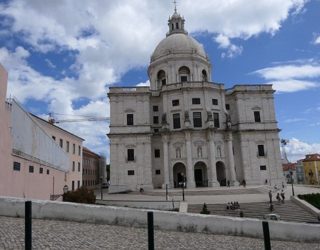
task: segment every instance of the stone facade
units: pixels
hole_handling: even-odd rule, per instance
[[[176,12],[169,18],[169,31],[165,39],[160,42],[152,55],[148,71],[150,82],[150,87],[133,87],[127,88],[113,87],[108,94],[110,101],[110,144],[111,186],[126,186],[132,190],[155,188],[163,188],[167,185],[172,188],[184,185],[188,188],[225,185],[237,185],[245,180],[248,185],[272,184],[281,183],[283,178],[282,172],[277,123],[275,118],[273,90],[271,85],[237,85],[230,89],[225,89],[223,84],[211,82],[211,64],[201,44],[188,35],[184,28],[184,19]]]
[[[87,148],[83,146],[83,160],[82,167],[83,165],[82,176],[82,180],[83,186],[89,189],[95,189],[98,184],[100,184],[100,156],[91,151]]]

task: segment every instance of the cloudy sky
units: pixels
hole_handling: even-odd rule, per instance
[[[18,0],[6,1],[0,0],[0,61],[9,73],[8,96],[17,98],[27,110],[45,118],[52,112],[56,119],[76,119],[85,116],[102,117],[109,116],[109,105],[107,97],[108,86],[128,86],[148,84],[148,79],[146,71],[152,52],[161,39],[165,37],[168,17],[173,13],[173,5],[171,0],[123,0],[119,1],[103,0],[72,0],[68,1]],[[186,28],[190,34],[204,45],[213,65],[213,81],[225,84],[227,89],[235,84],[272,84],[276,92],[275,99],[277,119],[281,130],[280,137],[290,140],[286,148],[289,159],[293,161],[302,157],[306,153],[320,153],[320,0],[261,0],[257,1],[241,0],[179,0],[178,11],[186,18]],[[105,135],[108,131],[108,123],[101,122],[91,122],[63,123],[59,125],[85,138],[85,145],[98,153],[102,153],[108,156],[108,142]]]

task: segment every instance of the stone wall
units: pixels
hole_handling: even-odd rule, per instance
[[[54,219],[94,223],[101,223],[117,225],[142,227],[146,227],[147,223],[147,210],[141,209],[123,208],[107,206],[90,205],[86,205],[71,203],[66,203],[47,201],[38,201],[34,200],[32,204],[33,218],[44,219]],[[263,237],[262,224],[262,220],[218,216],[160,211],[154,211],[154,224],[157,229],[190,232],[202,232],[214,234],[233,235],[261,238]],[[286,222],[276,222],[270,221],[269,224],[271,240],[306,241],[320,241],[320,225]],[[24,204],[25,200],[21,199],[9,198],[0,197],[0,216],[20,217],[24,217]]]

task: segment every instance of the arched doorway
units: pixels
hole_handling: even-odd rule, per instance
[[[220,184],[220,186],[226,186],[226,172],[224,163],[220,161],[219,160],[216,164],[216,168],[217,180]]]
[[[179,162],[180,163],[176,163],[173,167],[173,172],[174,186],[175,188],[183,186],[182,185],[182,183],[187,181],[186,178],[186,168],[184,164]]]
[[[207,167],[205,163],[203,162],[197,162],[194,167],[194,176],[196,187],[208,187],[207,169]]]

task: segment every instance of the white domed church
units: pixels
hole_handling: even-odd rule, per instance
[[[176,188],[185,183],[186,188],[226,186],[224,185],[237,185],[244,182],[248,185],[278,184],[282,182],[282,175],[278,128],[275,116],[273,90],[271,85],[236,85],[230,89],[225,89],[224,84],[211,82],[212,66],[203,46],[189,35],[184,28],[185,19],[175,11],[169,19],[169,31],[153,52],[148,70],[151,87],[111,87],[108,96],[110,100],[110,148],[111,182],[110,191],[123,190],[128,189],[132,190],[164,188],[167,184],[168,188]]]

